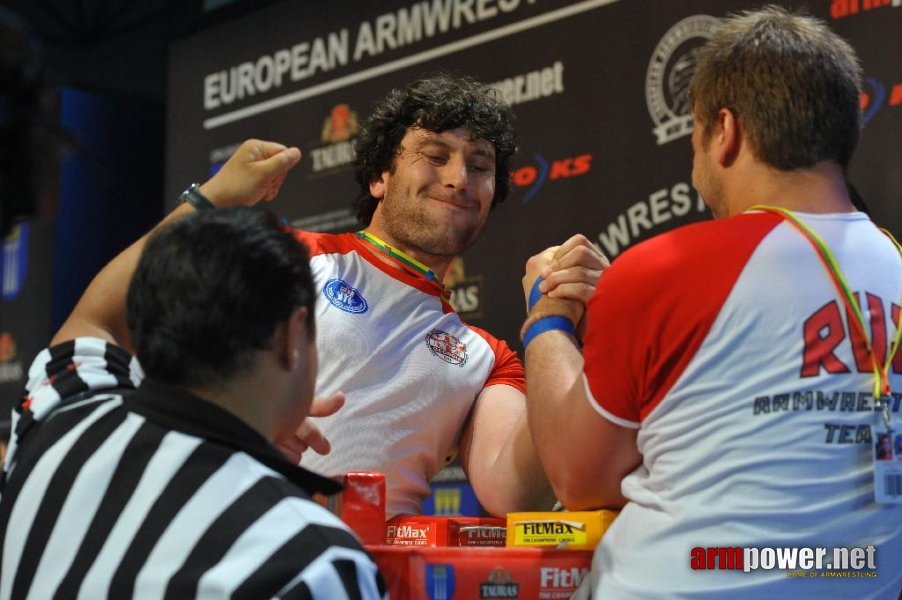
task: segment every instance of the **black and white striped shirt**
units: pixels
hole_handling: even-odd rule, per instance
[[[81,338],[41,352],[30,369],[26,400],[13,415],[13,434],[4,468],[0,506],[0,600],[11,598],[329,598],[383,598],[386,592],[376,566],[344,523],[308,498],[313,491],[334,491],[335,483],[288,463],[265,438],[232,414],[182,390],[147,380],[135,391],[143,376],[136,360],[121,348],[90,338]]]

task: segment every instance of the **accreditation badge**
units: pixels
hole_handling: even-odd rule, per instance
[[[873,445],[874,480],[875,498],[878,504],[902,504],[902,419],[896,417],[891,420],[887,418],[882,419],[878,418],[877,424],[871,426],[871,437]],[[883,398],[882,402],[888,407],[888,398]],[[888,411],[884,411],[884,416],[888,417]]]

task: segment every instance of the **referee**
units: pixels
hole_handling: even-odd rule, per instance
[[[156,230],[127,249],[99,273],[48,348],[39,354],[30,370],[25,399],[13,415],[13,435],[0,482],[0,600],[12,598],[384,598],[384,583],[374,563],[342,522],[310,499],[311,492],[335,492],[339,485],[287,462],[271,442],[296,431],[310,411],[316,370],[313,312],[314,294],[306,251],[268,212],[247,207],[210,211],[184,218],[209,203],[193,186],[189,200],[170,214]],[[300,158],[299,150],[252,140],[242,145],[220,172],[202,187],[223,207],[273,198],[286,173]]]

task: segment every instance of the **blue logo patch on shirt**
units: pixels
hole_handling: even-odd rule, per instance
[[[340,279],[335,278],[327,281],[323,288],[324,294],[331,304],[343,311],[355,314],[365,313],[368,309],[368,303],[358,290],[352,287],[344,281]]]

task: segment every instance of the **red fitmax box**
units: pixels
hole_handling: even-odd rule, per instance
[[[444,517],[413,515],[399,515],[387,521],[385,543],[387,545],[436,547],[457,546],[474,546],[503,547],[506,543],[506,520],[488,517]]]

